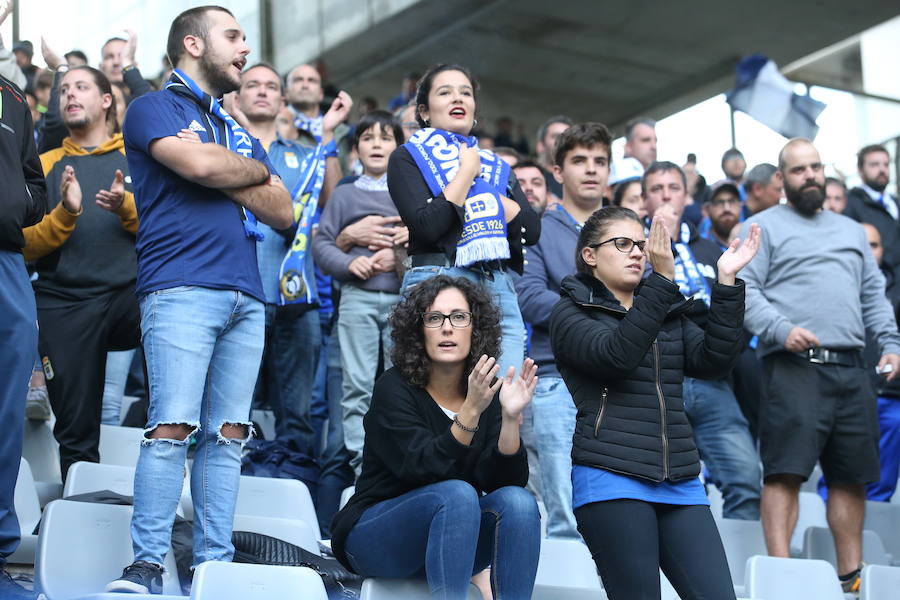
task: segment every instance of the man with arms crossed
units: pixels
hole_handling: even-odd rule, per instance
[[[806,139],[792,139],[779,154],[778,176],[782,179],[788,204],[771,208],[743,223],[741,237],[746,234],[751,223],[758,222],[765,232],[756,259],[742,272],[747,288],[745,326],[759,338],[758,350],[763,359],[763,394],[760,408],[759,437],[764,476],[761,510],[768,551],[772,556],[789,557],[791,537],[798,519],[798,495],[801,484],[809,476],[817,461],[821,464],[828,490],[827,517],[835,541],[838,571],[845,592],[858,592],[866,483],[879,481],[879,433],[875,395],[862,354],[867,329],[877,342],[882,356],[877,367],[891,381],[900,369],[900,336],[891,306],[885,296],[885,281],[870,250],[864,229],[847,217],[821,210],[825,196],[824,168],[816,148]]]
[[[291,197],[272,169],[262,145],[243,130],[215,99],[240,87],[241,75],[249,51],[243,31],[230,12],[220,7],[204,6],[185,11],[172,22],[166,50],[176,70],[164,90],[142,96],[131,104],[124,126],[125,144],[139,212],[137,292],[141,309],[143,343],[149,376],[150,402],[148,422],[135,477],[132,532],[135,560],[106,591],[149,593],[160,591],[163,559],[169,549],[172,524],[181,493],[186,452],[192,436],[198,443],[191,475],[194,516],[193,566],[209,560],[232,560],[231,528],[239,482],[241,445],[251,433],[247,419],[264,343],[264,294],[256,261],[257,219],[279,230],[292,225]],[[189,143],[197,133],[205,144]]]

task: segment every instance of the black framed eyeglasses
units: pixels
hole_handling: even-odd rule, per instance
[[[438,311],[431,311],[423,314],[423,322],[425,327],[432,328],[438,328],[443,326],[445,320],[449,319],[451,326],[455,328],[464,328],[469,326],[472,321],[472,313],[463,311],[455,311],[449,314],[445,314]]]
[[[596,248],[612,242],[618,251],[625,253],[630,253],[635,246],[643,253],[647,242],[646,240],[636,241],[626,237],[614,237],[599,243],[594,244],[588,247]]]

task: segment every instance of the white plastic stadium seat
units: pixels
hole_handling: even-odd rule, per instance
[[[321,536],[313,502],[308,488],[300,480],[247,476],[241,476],[235,514],[240,514],[279,518],[298,519],[306,522],[313,530],[318,540]]]
[[[602,588],[592,556],[587,548],[583,543],[573,540],[551,539],[543,539],[541,542],[540,555],[536,577],[534,598],[540,598],[547,597],[540,588],[547,586],[555,588],[573,588],[595,593]]]
[[[877,565],[866,565],[862,572],[862,579],[860,593],[860,600],[900,600],[900,567],[892,567]]]
[[[807,529],[805,534],[802,558],[825,560],[836,567],[837,561],[835,546],[833,537],[829,528],[813,527]],[[871,530],[863,530],[863,559],[867,564],[886,565],[891,565],[891,557],[886,551],[880,536]]]
[[[745,571],[747,559],[755,555],[767,555],[767,550],[761,521],[754,521],[730,519],[718,519],[716,523],[725,551],[734,586],[745,587]]]
[[[100,463],[124,466],[135,468],[140,454],[140,444],[144,437],[142,428],[101,425],[99,445]]]
[[[317,555],[320,553],[316,536],[310,525],[299,519],[287,519],[236,514],[234,518],[233,531],[241,531],[257,533],[279,539],[302,548]]]
[[[35,589],[44,593],[51,600],[68,600],[102,592],[108,583],[120,576],[124,567],[132,563],[134,558],[130,534],[132,507],[63,500],[58,500],[46,505],[42,521],[35,567]],[[177,596],[180,591],[174,559],[171,551],[165,558],[163,581],[163,593]]]
[[[190,600],[329,600],[321,577],[310,568],[232,563],[209,561],[198,566],[194,574]]]
[[[752,598],[759,598],[767,600],[798,600],[802,599],[829,600],[845,600],[834,568],[825,561],[815,560],[755,556],[748,559],[745,575],[745,595]]]
[[[864,528],[875,532],[881,537],[886,549],[892,556],[895,565],[900,564],[900,505],[882,502],[867,501]]]
[[[58,444],[53,436],[51,422],[43,421],[25,421],[24,432],[23,451],[22,455],[29,463],[36,482],[62,483],[58,449]]]
[[[792,556],[799,557],[802,553],[804,536],[807,528],[812,527],[828,527],[826,515],[826,509],[825,504],[821,497],[816,493],[808,492],[800,492],[799,497],[799,514],[797,524],[791,539],[790,548]]]
[[[69,468],[63,494],[64,498],[76,495],[106,490],[127,496],[133,496],[133,488],[135,468],[124,466],[80,461],[75,463]]]

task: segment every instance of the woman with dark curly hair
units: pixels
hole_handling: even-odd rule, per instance
[[[353,497],[336,516],[332,525],[332,549],[346,567],[363,576],[399,578],[426,577],[433,598],[465,598],[471,576],[491,565],[491,586],[495,600],[531,598],[540,547],[540,523],[536,501],[524,488],[528,475],[527,459],[519,438],[519,416],[532,397],[537,380],[534,362],[526,359],[517,375],[512,367],[496,381],[500,331],[499,313],[482,287],[463,278],[437,276],[423,282],[404,295],[391,316],[393,366],[378,379],[364,424],[366,433],[361,474]]]

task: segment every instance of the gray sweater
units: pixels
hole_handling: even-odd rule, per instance
[[[350,283],[364,290],[398,293],[401,283],[394,270],[389,272],[376,274],[364,281],[359,279],[349,271],[349,265],[357,256],[371,256],[375,254],[366,247],[354,246],[346,253],[336,245],[336,239],[343,229],[369,215],[388,216],[398,216],[398,212],[388,191],[370,191],[361,189],[353,184],[344,184],[337,187],[332,193],[322,213],[317,233],[313,241],[313,252],[316,263],[323,272],[343,283]]]
[[[741,230],[741,238],[745,240],[750,223],[758,222],[763,229],[759,253],[739,275],[746,281],[745,327],[759,337],[759,354],[764,355],[784,349],[784,343],[792,327],[799,326],[815,334],[823,347],[834,349],[863,349],[867,329],[883,352],[900,353],[900,337],[891,307],[885,296],[885,281],[871,254],[863,227],[849,218],[827,211],[821,211],[812,217],[805,217],[788,205],[778,205],[753,216],[745,222]]]

